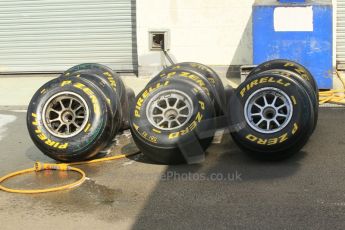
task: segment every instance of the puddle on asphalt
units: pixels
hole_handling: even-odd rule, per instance
[[[87,213],[97,212],[102,213],[101,209],[108,208],[112,209],[116,207],[124,205],[127,201],[132,199],[135,194],[125,194],[121,188],[110,188],[97,182],[97,178],[101,176],[102,183],[105,179],[103,175],[114,169],[114,164],[122,168],[124,162],[129,162],[133,159],[139,157],[136,155],[129,158],[111,162],[100,163],[76,166],[86,172],[87,179],[82,185],[75,188],[59,192],[32,195],[22,198],[27,201],[29,200],[31,204],[26,203],[26,205],[39,207],[42,206],[46,214],[56,215],[56,212]],[[45,188],[53,186],[59,186],[70,183],[76,180],[80,175],[74,172],[54,171],[43,171],[43,172],[27,174],[9,181],[4,184],[13,188],[28,189]],[[116,137],[116,141],[109,152],[103,157],[108,157],[120,154],[129,154],[139,152],[129,133],[125,133]],[[16,200],[17,204],[21,200]]]
[[[46,196],[36,196],[36,199],[45,202],[49,201],[54,209],[60,209],[62,212],[67,207],[69,211],[76,212],[81,212],[79,211],[88,212],[92,212],[97,207],[107,205],[113,205],[114,202],[119,199],[122,194],[122,189],[113,189],[109,188],[104,185],[97,184],[94,180],[86,180],[82,185],[72,190],[67,190],[63,192],[47,194]]]

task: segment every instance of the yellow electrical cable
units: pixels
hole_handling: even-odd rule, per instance
[[[319,93],[319,104],[321,105],[326,103],[342,105],[345,105],[345,82],[341,77],[338,71],[336,71],[336,74],[343,86],[343,89],[331,90],[320,92]]]
[[[114,160],[123,158],[140,153],[138,152],[128,154],[123,154],[110,157],[103,158],[86,161],[70,163],[64,164],[66,163],[54,164],[43,163],[37,162],[35,163],[34,167],[10,173],[0,178],[0,190],[12,193],[29,194],[46,193],[51,192],[60,191],[73,188],[80,185],[85,181],[86,177],[85,172],[78,168],[72,167],[70,166],[75,165],[90,164]],[[1,185],[1,183],[9,179],[20,175],[29,173],[34,172],[39,172],[45,170],[71,171],[74,171],[80,174],[81,178],[76,181],[66,185],[51,188],[43,189],[35,189],[31,190],[23,189],[12,189]]]

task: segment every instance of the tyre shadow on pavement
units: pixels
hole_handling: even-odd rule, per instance
[[[229,135],[225,135],[221,144],[212,145],[207,151],[206,161],[197,165],[182,165],[168,166],[163,174],[159,183],[151,194],[132,229],[144,229],[148,228],[155,229],[165,228],[172,229],[177,226],[181,229],[228,229],[234,227],[233,223],[226,221],[228,218],[233,219],[232,214],[236,213],[236,205],[250,205],[250,203],[239,203],[241,193],[247,194],[254,193],[249,197],[255,196],[255,186],[259,186],[262,189],[266,189],[264,184],[273,184],[282,179],[293,176],[300,168],[300,163],[308,154],[302,151],[283,161],[279,162],[265,162],[254,159],[248,156],[236,146]],[[241,202],[244,202],[243,197]]]

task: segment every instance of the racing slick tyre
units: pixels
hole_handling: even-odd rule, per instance
[[[286,76],[294,78],[299,83],[306,89],[312,100],[315,115],[313,131],[316,128],[318,119],[319,97],[317,84],[314,78],[308,70],[303,66],[298,63],[292,61],[281,59],[276,59],[278,60],[273,60],[265,62],[253,69],[249,75],[248,75],[247,79],[250,78],[256,74],[264,72],[269,71],[281,72],[281,74],[285,74]]]
[[[181,145],[188,143],[188,147],[194,147],[201,150],[203,155],[205,150],[210,145],[214,135],[215,129],[215,123],[213,120],[215,113],[211,100],[201,88],[191,82],[178,79],[162,79],[162,80],[151,84],[138,94],[135,104],[131,110],[131,114],[130,124],[133,138],[138,147],[147,157],[156,162],[166,164],[178,164],[186,162]]]
[[[233,127],[237,127],[236,131],[231,133],[233,139],[238,146],[256,158],[268,160],[278,160],[283,159],[299,151],[305,144],[312,133],[314,124],[314,112],[311,99],[306,91],[295,79],[276,73],[263,72],[251,77],[241,84],[236,90],[235,94],[231,99],[229,107],[229,124]]]
[[[120,99],[121,104],[122,106],[125,102],[126,96],[125,87],[123,82],[119,75],[110,68],[104,65],[96,63],[83,63],[85,64],[80,64],[72,67],[63,73],[62,76],[69,76],[74,74],[75,72],[80,71],[92,71],[99,74],[99,76],[103,77],[113,89],[115,94],[116,93],[117,93]]]
[[[129,115],[128,107],[129,109],[127,94],[125,85],[121,78],[118,74],[108,67],[104,65],[96,63],[83,63],[85,64],[80,64],[73,67],[72,67],[63,73],[62,76],[68,76],[72,75],[76,72],[84,71],[89,72],[96,73],[107,81],[109,85],[113,88],[115,94],[117,94],[119,98],[122,110],[121,111],[123,115],[123,118],[120,130],[128,129],[128,113]]]
[[[92,82],[92,84],[96,85],[104,97],[104,99],[109,105],[110,103],[110,110],[113,115],[113,126],[112,137],[115,138],[115,137],[122,126],[123,119],[122,108],[119,100],[119,96],[115,93],[114,93],[112,88],[111,87],[104,78],[97,73],[93,71],[76,71],[78,72],[74,72],[71,76],[70,74],[69,77],[76,77],[80,78],[84,80]]]
[[[253,69],[250,73],[248,77],[250,77],[264,71],[275,69],[282,69],[287,70],[293,72],[297,74],[311,85],[318,98],[318,87],[316,82],[314,78],[310,72],[302,65],[296,62],[288,60],[282,59],[276,59],[274,60],[268,61],[261,64]]]
[[[66,162],[85,160],[93,157],[106,146],[112,131],[112,115],[108,105],[101,92],[91,82],[76,77],[72,77],[68,79],[58,78],[48,82],[39,89],[34,95],[28,107],[27,120],[27,127],[31,138],[37,147],[46,155],[56,160]]]
[[[151,84],[165,78],[168,79],[174,78],[179,79],[186,80],[198,85],[202,88],[211,99],[213,103],[213,107],[215,108],[217,116],[223,114],[222,111],[224,106],[217,101],[219,97],[218,93],[215,88],[204,75],[194,70],[195,69],[180,67],[182,68],[172,69],[168,69],[164,70],[158,75],[153,78],[148,84]]]
[[[225,107],[225,97],[224,86],[220,78],[216,72],[214,70],[207,66],[199,63],[191,62],[185,62],[176,64],[173,65],[168,67],[163,70],[154,78],[150,81],[150,83],[160,78],[159,76],[166,73],[167,72],[171,72],[171,70],[183,69],[187,70],[191,70],[196,72],[200,74],[206,79],[208,80],[213,87],[213,88],[217,105],[216,109],[218,108],[217,114],[222,115],[224,111]]]
[[[194,62],[183,62],[175,65],[174,64],[175,68],[187,67],[191,68],[205,76],[209,81],[215,88],[218,93],[218,97],[216,98],[218,103],[218,104],[223,106],[222,108],[224,111],[225,101],[225,89],[223,84],[219,76],[213,69],[206,65]]]
[[[226,85],[224,89],[225,91],[225,108],[229,108],[229,109],[224,109],[224,122],[225,128],[228,128],[230,132],[232,131],[232,127],[231,126],[228,122],[228,120],[229,114],[228,114],[230,108],[228,107],[230,106],[231,99],[234,95],[235,94],[235,90],[232,86],[228,85]],[[231,108],[232,109],[237,109],[235,108]]]
[[[130,128],[129,125],[130,114],[130,110],[131,106],[135,103],[135,94],[132,88],[126,87],[126,91],[127,97],[126,95],[127,101],[123,108],[123,123],[121,129],[122,130],[126,130]]]
[[[226,86],[225,87],[225,105],[228,106],[235,92],[235,90],[232,86],[228,85]]]

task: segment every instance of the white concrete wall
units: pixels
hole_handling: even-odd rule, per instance
[[[180,62],[185,61],[193,61],[215,66],[226,67],[230,65],[252,64],[252,33],[251,16],[253,0],[149,0],[137,0],[137,31],[138,51],[139,73],[142,76],[149,76],[159,71],[162,67],[163,58],[160,52],[149,50],[149,41],[148,31],[152,29],[169,29],[171,37],[171,48],[170,52],[176,61]]]

